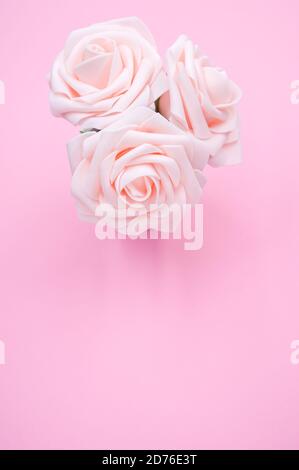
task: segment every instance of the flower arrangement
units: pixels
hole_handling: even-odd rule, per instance
[[[72,32],[66,42],[64,49],[55,60],[49,77],[50,95],[50,107],[53,114],[64,118],[80,128],[80,133],[67,144],[72,176],[72,193],[75,199],[80,218],[97,224],[103,215],[103,207],[109,205],[116,209],[113,215],[107,219],[111,227],[126,234],[140,234],[149,229],[160,230],[163,217],[163,208],[176,204],[180,206],[199,203],[205,181],[203,170],[207,164],[214,166],[238,164],[241,158],[237,105],[242,93],[222,68],[212,66],[208,59],[190,39],[183,35],[167,50],[165,64],[159,54],[153,37],[147,27],[136,17],[103,22]]]

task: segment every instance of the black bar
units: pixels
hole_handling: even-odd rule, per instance
[[[125,468],[156,468],[173,467],[179,465],[180,467],[207,468],[211,468],[213,465],[220,469],[228,466],[228,468],[243,468],[239,465],[253,465],[257,464],[262,465],[268,465],[272,463],[285,467],[288,463],[292,464],[299,463],[299,451],[224,451],[184,450],[177,451],[167,450],[94,450],[89,451],[73,450],[47,450],[43,451],[25,450],[5,450],[0,452],[0,467],[5,468],[18,465],[18,468],[25,468],[28,466],[37,466],[40,468],[47,466],[53,467],[57,465],[61,467],[66,466],[70,468],[104,468],[111,466]]]

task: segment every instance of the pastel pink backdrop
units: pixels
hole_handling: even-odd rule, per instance
[[[249,0],[121,1],[35,0],[0,0],[0,77],[6,84],[6,104],[0,106],[1,254],[0,338],[6,343],[6,365],[0,367],[0,447],[4,449],[50,449],[223,448],[299,448],[299,368],[290,364],[290,343],[299,337],[298,286],[299,107],[290,104],[290,83],[299,77],[298,48],[298,0]],[[54,58],[71,30],[99,21],[127,15],[138,15],[148,24],[157,40],[161,53],[184,31],[217,63],[225,67],[245,92],[241,107],[244,164],[234,168],[208,169],[204,200],[204,248],[199,252],[185,252],[178,241],[98,241],[94,236],[93,227],[78,221],[70,190],[70,176],[65,147],[66,141],[76,132],[69,123],[51,117],[48,107],[46,75]]]

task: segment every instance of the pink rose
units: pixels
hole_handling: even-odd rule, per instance
[[[97,124],[101,130],[111,123],[129,108],[140,106],[154,106],[155,101],[167,90],[165,73],[162,68],[162,63],[153,38],[146,26],[137,18],[132,17],[100,23],[72,32],[67,41],[64,49],[58,56],[53,65],[49,80],[50,90],[50,106],[54,115],[63,117],[75,124],[82,124],[86,127],[94,127],[93,118],[97,117]]]
[[[215,141],[215,149],[211,156],[210,163],[215,166],[240,163],[241,153],[239,138],[239,126],[236,105],[240,100],[241,92],[237,85],[231,80],[223,69],[211,66],[208,58],[200,53],[198,46],[193,44],[187,37],[182,34],[167,52],[167,68],[169,83],[169,92],[160,98],[159,107],[160,112],[183,130],[191,132],[199,139],[211,139]]]
[[[165,119],[162,115],[144,107],[140,107],[124,114],[118,121],[99,132],[90,131],[79,135],[70,141],[68,145],[68,151],[72,173],[72,193],[76,200],[80,218],[93,222],[98,222],[102,207],[108,204],[118,209],[120,200],[124,207],[132,208],[138,206],[143,207],[143,215],[132,216],[142,227],[142,221],[146,222],[154,204],[158,206],[163,205],[197,203],[200,199],[204,182],[204,178],[201,171],[207,162],[209,155],[205,143],[182,131]],[[117,215],[121,218],[121,210]]]

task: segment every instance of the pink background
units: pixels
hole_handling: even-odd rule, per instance
[[[299,77],[298,48],[299,0],[242,0],[127,1],[29,0],[0,0],[0,78],[6,83],[6,104],[0,106],[0,156],[1,261],[0,338],[6,343],[6,365],[0,367],[0,447],[4,449],[26,448],[170,449],[259,448],[299,448],[299,368],[290,363],[290,343],[299,337],[298,293],[299,107],[290,104],[290,83]],[[147,23],[157,40],[161,53],[184,31],[217,63],[224,66],[245,92],[241,107],[244,164],[236,168],[209,169],[204,199],[205,221],[205,242],[201,252],[184,252],[179,241],[99,241],[94,237],[93,226],[78,221],[70,191],[70,176],[65,147],[66,141],[76,132],[69,123],[51,117],[48,107],[46,75],[54,58],[71,30],[99,21],[127,15],[138,15]]]

